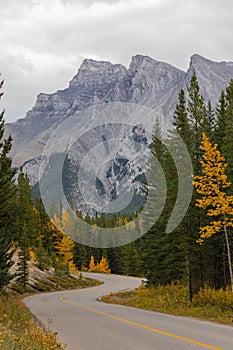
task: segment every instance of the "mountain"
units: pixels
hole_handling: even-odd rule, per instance
[[[157,61],[147,56],[134,55],[128,68],[120,64],[113,64],[109,62],[85,59],[66,89],[58,91],[52,94],[39,94],[34,107],[27,113],[25,117],[5,126],[7,134],[11,133],[13,137],[13,147],[12,151],[13,165],[18,166],[24,164],[24,169],[28,174],[32,184],[37,184],[39,177],[39,168],[48,172],[49,167],[54,164],[53,172],[62,163],[62,180],[65,184],[67,201],[76,200],[80,209],[85,209],[84,200],[94,201],[93,206],[103,210],[109,201],[113,201],[121,193],[125,193],[125,186],[118,187],[123,178],[129,179],[137,189],[133,196],[138,196],[139,191],[136,183],[144,177],[142,170],[145,149],[150,143],[150,135],[146,135],[143,123],[147,123],[146,131],[150,134],[156,118],[159,118],[164,132],[170,125],[180,89],[186,90],[193,72],[197,75],[201,92],[205,99],[211,101],[213,106],[217,103],[221,90],[225,89],[233,75],[233,62],[214,62],[196,54],[191,57],[187,73],[166,63]],[[97,164],[89,166],[90,181],[97,187],[97,199],[89,198],[90,190],[86,182],[88,176],[83,176],[84,183],[78,185],[78,178],[75,174],[85,158],[85,154],[89,154],[96,146],[99,151],[91,156],[95,158],[102,157],[104,165],[99,167],[100,172],[93,177]],[[49,183],[45,182],[47,187],[53,188],[58,197],[61,193],[54,188],[56,181],[53,175]],[[79,142],[74,142],[75,134],[70,131],[75,129],[79,134]],[[80,193],[80,186],[88,189],[85,193]],[[153,118],[145,118],[151,111],[153,112]],[[96,200],[100,202],[100,197],[104,202],[98,207]],[[67,140],[73,136],[73,146]],[[109,142],[114,138],[118,138],[118,142]],[[124,126],[130,122],[132,127]],[[129,138],[134,142],[129,145]],[[97,147],[100,142],[103,148]],[[141,199],[136,198],[140,204]],[[50,162],[48,167],[48,158]]]

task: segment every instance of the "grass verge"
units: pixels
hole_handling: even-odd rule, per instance
[[[74,289],[78,289],[92,287],[102,284],[102,282],[100,281],[87,278],[82,278],[78,272],[77,274],[63,275],[60,276],[50,273],[45,277],[47,278],[42,278],[34,279],[33,283],[27,285],[26,290],[20,285],[14,284],[11,287],[11,292],[15,292],[17,294],[23,294],[27,293],[29,294],[41,292],[49,292],[67,290]]]
[[[205,320],[223,323],[226,324],[233,325],[233,294],[230,288],[217,290],[206,287],[195,294],[191,305],[188,304],[188,292],[187,287],[179,283],[174,283],[168,286],[163,286],[147,288],[143,285],[136,290],[117,293],[102,297],[102,301],[112,303],[135,307],[153,311],[182,316],[194,317]]]
[[[22,302],[14,297],[9,295],[0,296],[0,350],[8,350],[12,349],[17,350],[51,350],[66,349],[58,340],[55,333],[48,330],[44,331],[39,327],[36,324],[33,318],[28,310]]]

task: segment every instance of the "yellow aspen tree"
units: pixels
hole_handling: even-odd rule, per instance
[[[98,271],[101,272],[108,274],[112,273],[111,272],[111,271],[108,264],[107,260],[103,255],[102,258],[99,264],[98,265]]]
[[[58,230],[62,231],[62,224],[60,219],[55,213],[52,219],[51,217],[51,221],[52,223]]]
[[[197,206],[203,209],[207,209],[207,216],[212,218],[209,225],[200,228],[200,236],[199,243],[212,236],[223,229],[227,248],[228,262],[232,291],[233,293],[233,283],[232,262],[229,235],[229,227],[233,227],[233,196],[227,195],[226,190],[230,187],[231,183],[227,179],[225,172],[227,165],[224,157],[217,148],[217,144],[212,144],[204,132],[203,134],[200,148],[203,153],[201,161],[200,161],[202,169],[202,174],[194,177],[193,183],[197,192],[202,197],[197,200],[196,206]]]
[[[89,272],[96,271],[97,270],[97,266],[95,265],[94,256],[92,255],[90,259],[89,268]]]
[[[34,251],[34,249],[33,251],[30,247],[29,250],[30,259],[31,259],[33,263],[35,263],[37,259],[36,260],[36,255]]]
[[[63,231],[69,234],[73,234],[75,229],[75,224],[74,213],[73,215],[72,211],[66,210],[62,213],[62,216],[61,223]]]
[[[120,217],[120,215],[117,219],[116,224],[117,227],[123,226],[124,224],[123,218]]]
[[[77,270],[73,262],[73,253],[74,245],[75,245],[74,241],[69,238],[69,237],[64,235],[61,241],[55,243],[55,248],[56,248],[59,255],[63,258],[64,266],[65,266],[70,270],[74,272],[78,271]]]

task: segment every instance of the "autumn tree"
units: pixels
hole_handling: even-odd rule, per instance
[[[93,254],[90,259],[89,266],[89,272],[100,272],[109,274],[111,271],[108,264],[107,260],[103,255],[101,261],[99,263],[95,264],[95,260]]]
[[[89,272],[92,272],[97,270],[97,267],[95,263],[94,256],[92,255],[90,259],[89,266]]]
[[[227,195],[226,190],[230,187],[231,183],[227,180],[225,159],[224,157],[217,148],[217,144],[212,145],[205,133],[203,133],[200,149],[203,153],[201,161],[200,161],[202,169],[202,174],[194,176],[194,182],[193,182],[197,192],[201,197],[197,199],[197,207],[207,210],[207,214],[211,219],[209,224],[200,228],[200,237],[199,242],[203,242],[207,238],[211,237],[221,230],[224,232],[227,250],[230,279],[233,293],[233,284],[232,261],[230,244],[229,229],[233,227],[233,196]]]
[[[72,239],[65,235],[63,235],[62,239],[54,244],[55,247],[57,251],[58,257],[57,262],[61,269],[69,273],[69,271],[76,272],[77,270],[74,264],[73,259],[73,251],[75,243]]]
[[[108,264],[107,260],[103,255],[102,258],[100,262],[97,266],[98,271],[101,272],[108,274],[112,272],[111,271]]]

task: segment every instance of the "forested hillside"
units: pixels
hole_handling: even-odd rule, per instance
[[[233,217],[233,154],[233,79],[229,83],[227,89],[221,93],[217,107],[213,109],[210,102],[204,100],[200,93],[197,78],[192,75],[187,95],[181,89],[174,113],[174,130],[171,130],[166,139],[162,140],[159,124],[155,125],[149,164],[152,179],[156,162],[159,161],[165,174],[167,186],[167,194],[165,206],[159,219],[143,237],[127,245],[113,248],[98,248],[88,247],[73,241],[63,233],[66,226],[72,226],[72,216],[69,210],[63,210],[62,206],[50,205],[53,211],[49,217],[40,198],[32,198],[29,180],[21,169],[16,178],[16,172],[12,167],[9,155],[12,139],[4,139],[4,112],[1,113],[0,126],[0,274],[0,289],[4,288],[14,277],[14,283],[20,285],[23,290],[27,289],[30,260],[42,270],[54,269],[55,274],[67,276],[71,271],[84,270],[110,272],[120,274],[134,275],[146,277],[149,285],[166,285],[178,280],[187,285],[190,303],[194,294],[206,284],[217,289],[233,283],[232,272],[233,241],[232,237]],[[175,130],[181,136],[189,152],[193,164],[194,188],[191,202],[184,218],[177,228],[170,233],[166,232],[166,226],[176,199],[179,180],[176,167],[168,150],[170,145],[176,142]],[[128,224],[139,214],[134,212],[131,216],[123,215],[108,215],[102,214],[95,217],[84,216],[77,210],[75,215],[91,225],[110,228]],[[11,269],[14,255],[18,255],[16,275],[12,275]],[[145,193],[150,185],[150,180],[145,185]]]

